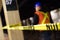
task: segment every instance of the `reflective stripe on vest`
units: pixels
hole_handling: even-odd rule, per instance
[[[49,19],[48,15],[46,14],[48,13],[43,13],[44,17],[43,22],[42,20],[42,24],[44,24],[47,18]]]
[[[48,12],[45,13],[41,11],[38,11],[34,13],[37,14],[39,17],[39,23],[37,24],[44,24],[45,22],[50,23],[50,19],[49,19]],[[43,16],[42,19],[41,18],[40,20],[41,16]],[[47,18],[48,20],[46,20]]]

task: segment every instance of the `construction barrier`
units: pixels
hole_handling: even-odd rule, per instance
[[[60,30],[60,23],[55,23],[53,24],[46,24],[34,25],[25,26],[21,26],[18,24],[14,25],[10,25],[9,27],[9,25],[2,28],[2,29],[15,30]]]

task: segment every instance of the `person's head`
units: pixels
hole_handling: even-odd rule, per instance
[[[38,11],[41,9],[41,3],[40,2],[36,2],[35,6],[35,10]]]

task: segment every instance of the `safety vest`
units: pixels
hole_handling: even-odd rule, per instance
[[[34,13],[37,14],[39,18],[39,20],[38,24],[43,24],[50,23],[50,21],[49,16],[47,12],[46,13],[38,11]]]

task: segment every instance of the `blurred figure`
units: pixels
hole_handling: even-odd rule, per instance
[[[40,11],[41,9],[41,3],[39,2],[38,1],[35,5],[35,9],[36,11],[34,15],[34,23],[37,19],[35,18],[38,17],[38,22],[37,20],[38,23],[36,24],[43,24],[50,23],[50,20],[48,12],[44,12]],[[47,31],[40,31],[39,36],[39,40],[51,40],[51,37],[50,39],[51,35],[51,32]]]
[[[29,26],[33,24],[33,20],[32,17],[30,18],[28,18],[24,20],[22,20],[22,25],[25,26]]]
[[[29,19],[30,21],[30,25],[33,25],[34,23],[33,17],[30,17]]]
[[[60,9],[57,9],[53,10],[50,12],[51,16],[52,19],[54,23],[60,22]]]
[[[26,26],[27,25],[26,20],[22,20],[22,26]]]

